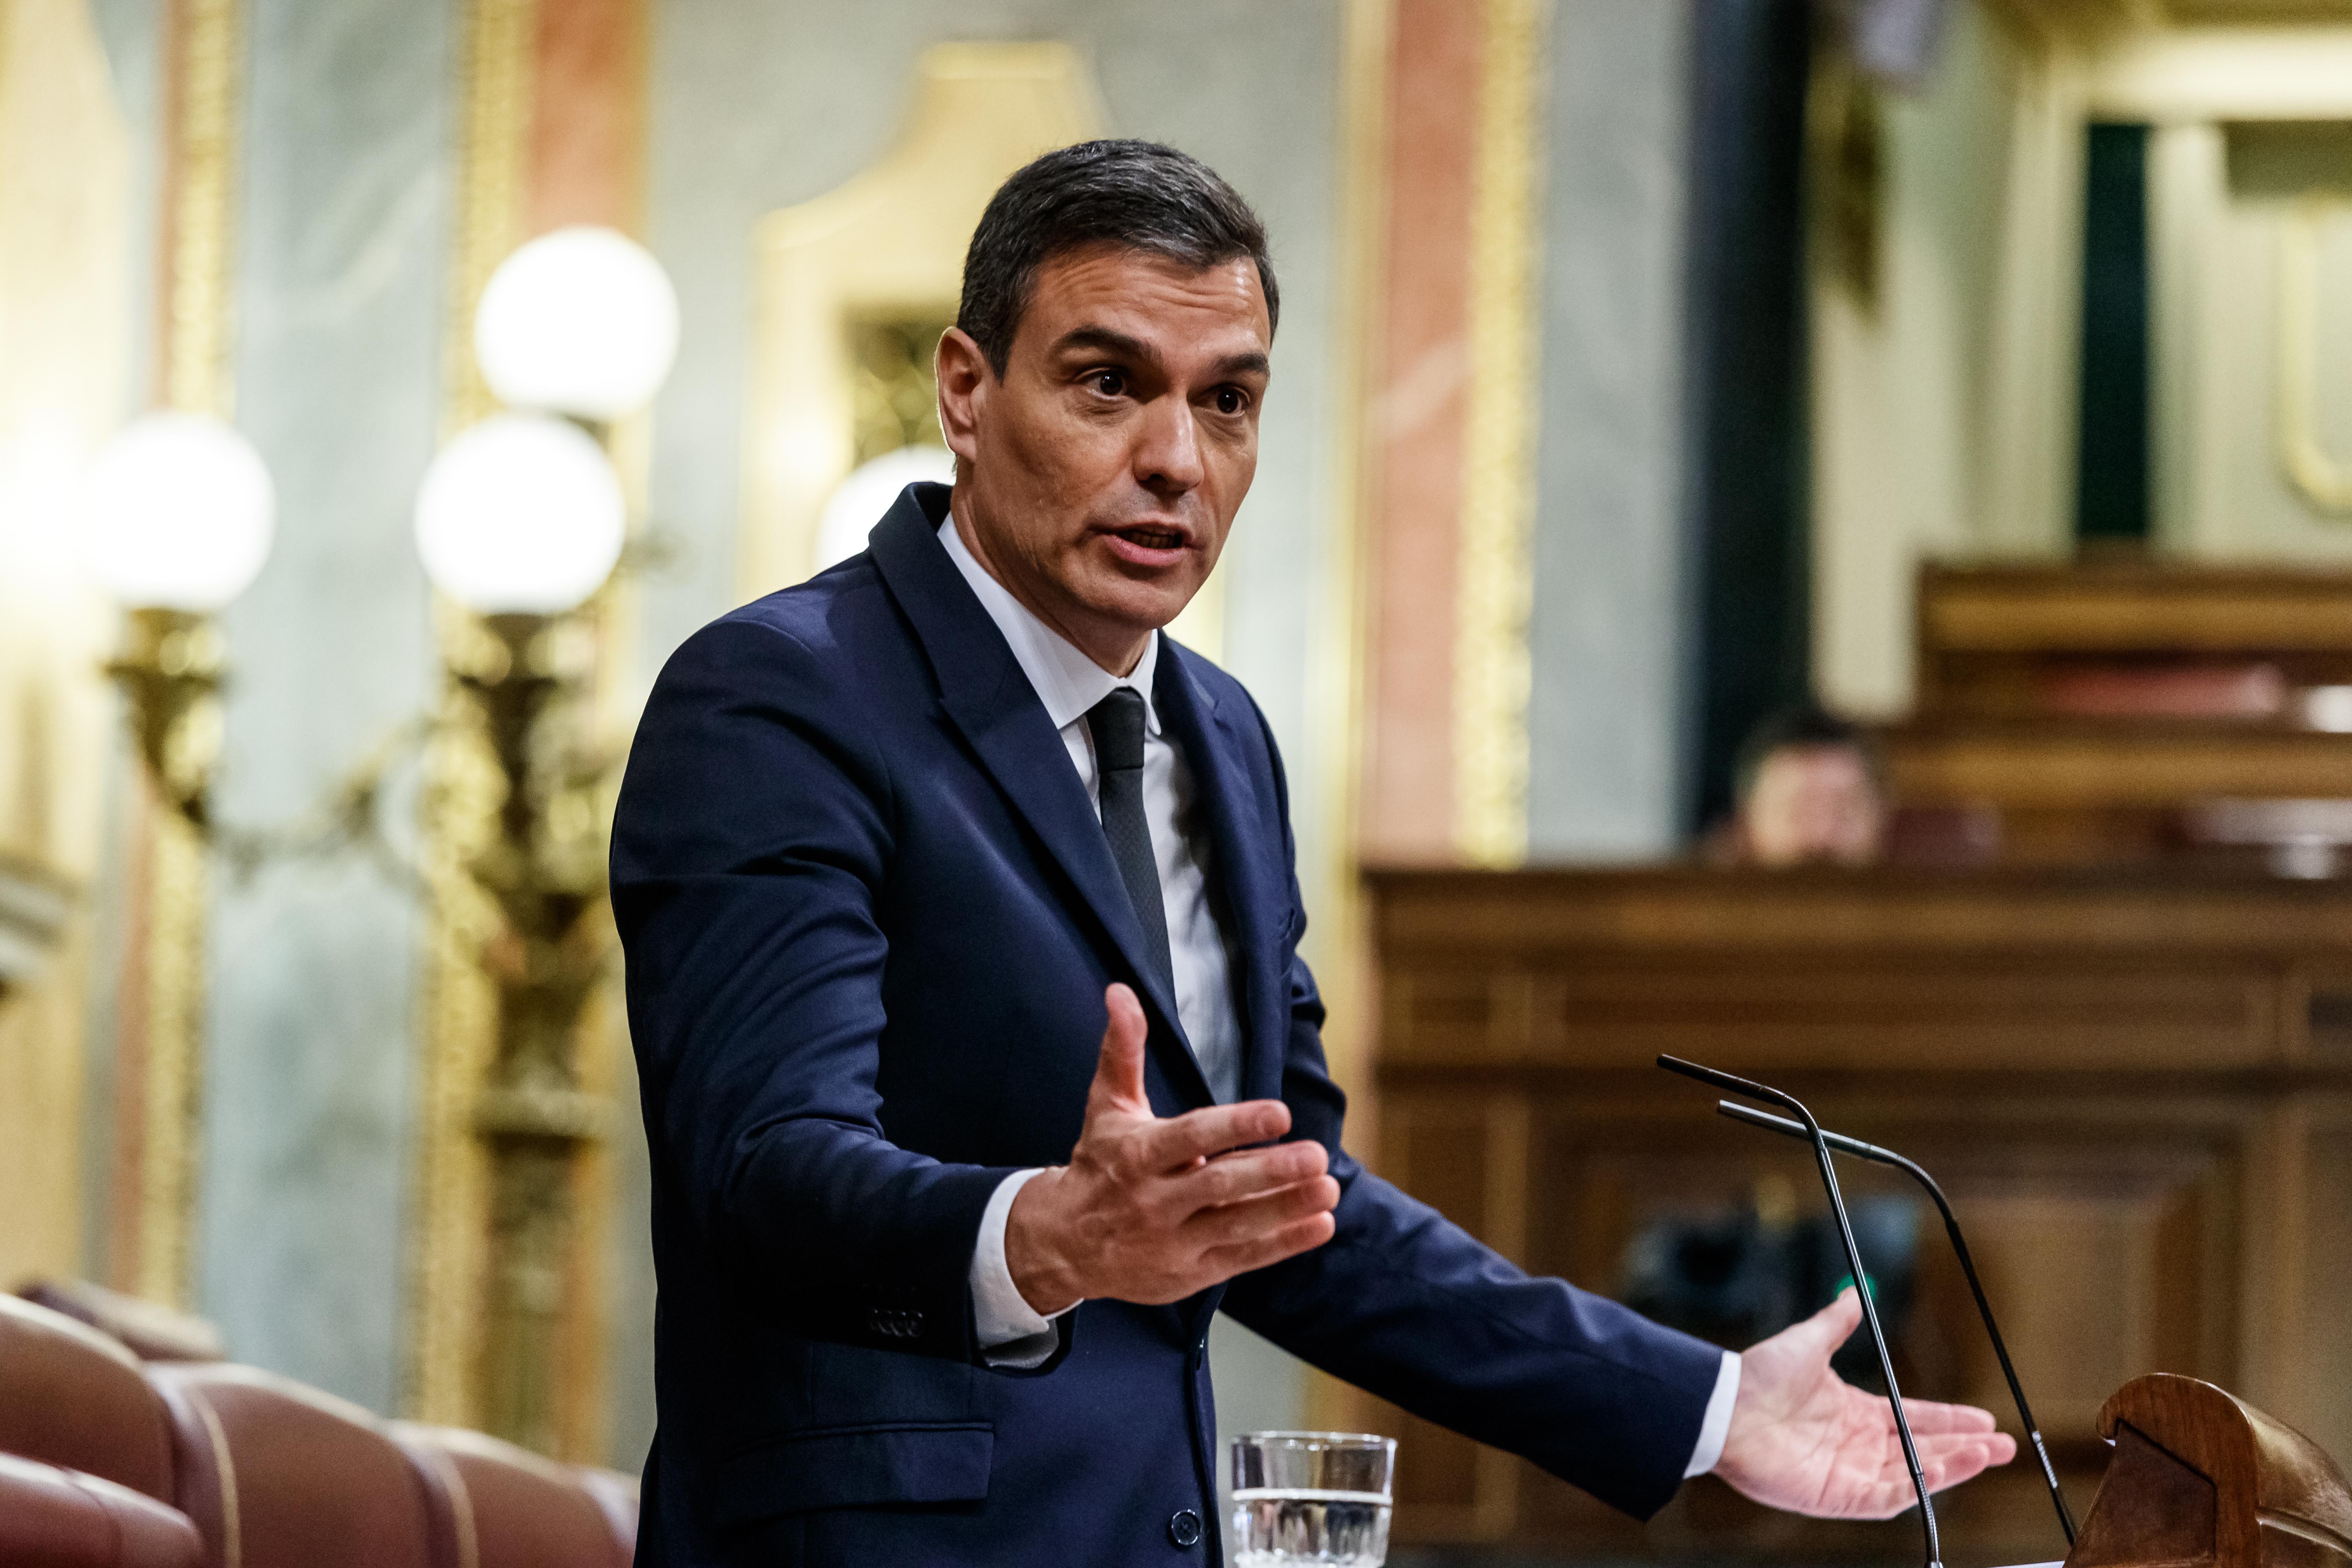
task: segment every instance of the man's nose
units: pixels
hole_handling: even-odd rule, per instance
[[[1202,482],[1203,468],[1193,414],[1185,399],[1163,395],[1146,404],[1132,461],[1137,482],[1156,494],[1170,497],[1184,494]]]

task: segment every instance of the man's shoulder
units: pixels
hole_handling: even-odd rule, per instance
[[[705,624],[678,646],[667,663],[666,676],[716,665],[798,668],[814,677],[871,668],[895,644],[905,645],[908,639],[869,558],[861,553],[800,584],[743,604]]]
[[[760,628],[783,637],[814,653],[860,641],[877,628],[875,618],[891,619],[880,578],[869,555],[861,552],[804,581],[746,603],[714,619],[697,635],[741,635],[736,628]]]

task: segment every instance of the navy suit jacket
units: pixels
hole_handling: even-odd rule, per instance
[[[1066,1162],[1079,1132],[1112,980],[1135,987],[1149,1020],[1148,1092],[1164,1116],[1211,1102],[1076,772],[1009,647],[935,537],[949,491],[913,486],[878,525],[864,555],[720,618],[682,645],[658,679],[636,736],[614,827],[612,877],[652,1162],[659,1428],[645,1473],[640,1563],[1152,1564],[1219,1561],[1207,1331],[1217,1309],[1306,1360],[1438,1423],[1523,1455],[1620,1509],[1646,1517],[1676,1489],[1720,1368],[1718,1351],[1554,1279],[1533,1279],[1349,1158],[1318,1036],[1324,1009],[1296,948],[1304,927],[1282,767],[1264,717],[1237,681],[1171,641],[1158,662],[1154,705],[1193,771],[1214,837],[1212,875],[1234,954],[1245,1097],[1285,1100],[1297,1136],[1323,1142],[1342,1191],[1331,1243],[1171,1307],[1089,1300],[1066,1320],[1055,1358],[1031,1373],[990,1368],[977,1347],[967,1280],[983,1207],[1013,1170]]]

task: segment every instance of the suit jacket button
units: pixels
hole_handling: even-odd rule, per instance
[[[902,1321],[901,1332],[905,1338],[919,1338],[923,1331],[924,1317],[920,1310],[908,1310],[899,1314]]]
[[[1168,1532],[1171,1542],[1178,1548],[1188,1549],[1197,1544],[1202,1537],[1202,1517],[1194,1510],[1188,1508],[1178,1510],[1168,1522]]]

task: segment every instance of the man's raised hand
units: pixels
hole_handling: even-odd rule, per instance
[[[1339,1193],[1322,1146],[1309,1140],[1255,1148],[1288,1132],[1291,1114],[1278,1100],[1216,1106],[1165,1120],[1153,1115],[1143,1081],[1146,1026],[1139,1004],[1128,985],[1112,984],[1106,991],[1108,1022],[1081,1133],[1067,1166],[1048,1168],[1020,1189],[1007,1218],[1004,1256],[1013,1282],[1032,1309],[1048,1316],[1088,1298],[1161,1305],[1317,1247],[1332,1237]]]
[[[1828,1308],[1746,1351],[1723,1453],[1713,1472],[1748,1498],[1789,1511],[1832,1518],[1890,1518],[1916,1504],[1888,1401],[1843,1382],[1831,1367],[1831,1356],[1862,1321],[1859,1299],[1849,1287]],[[2014,1458],[2015,1440],[1998,1431],[1990,1413],[1972,1406],[1906,1399],[1904,1403],[1928,1490],[1938,1491]]]

